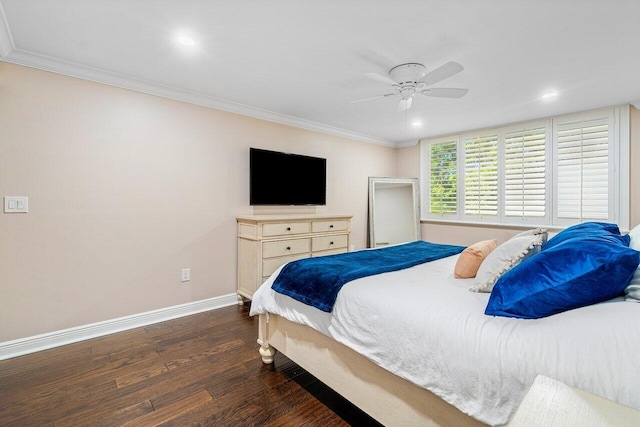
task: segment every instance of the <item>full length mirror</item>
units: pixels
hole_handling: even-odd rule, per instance
[[[419,215],[419,199],[418,178],[411,178],[369,177],[369,247],[378,247],[414,241],[421,239]]]

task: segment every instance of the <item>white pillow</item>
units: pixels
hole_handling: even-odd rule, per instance
[[[540,227],[528,230],[527,230],[517,234],[511,238],[514,238],[527,235],[542,235],[543,237],[543,245],[547,242],[548,238],[548,230],[545,228],[538,228]]]
[[[640,302],[640,266],[639,266],[627,287],[625,289],[625,301],[636,302]],[[629,247],[635,250],[640,251],[640,225],[638,225],[629,232],[630,240]]]
[[[546,234],[523,234],[522,233],[513,237],[499,246],[487,256],[478,269],[474,283],[470,290],[474,292],[491,292],[495,284],[499,277],[520,263],[525,259],[540,252],[543,241]]]

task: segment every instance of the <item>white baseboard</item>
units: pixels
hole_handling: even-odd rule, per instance
[[[0,343],[0,360],[6,359],[89,339],[169,320],[236,304],[238,303],[237,295],[233,293],[227,295],[146,312],[81,326]]]

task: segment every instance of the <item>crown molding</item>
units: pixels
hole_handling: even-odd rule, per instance
[[[395,148],[402,148],[411,147],[417,145],[420,140],[418,139],[414,139],[405,141],[399,142],[394,144]]]
[[[396,148],[399,145],[395,142],[299,118],[253,107],[227,100],[189,91],[147,80],[136,78],[119,73],[109,71],[24,50],[15,47],[4,11],[0,2],[0,60],[7,62],[104,84],[202,106],[239,114],[264,120],[360,141]]]
[[[637,101],[630,102],[630,106],[631,105],[637,109],[640,110],[640,100],[635,100]]]

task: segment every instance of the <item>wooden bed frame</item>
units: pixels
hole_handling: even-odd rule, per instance
[[[273,363],[273,358],[277,350],[378,421],[387,426],[484,426],[484,424],[463,413],[431,392],[389,372],[353,350],[317,331],[309,327],[292,322],[277,315],[269,313],[259,315],[259,351],[265,364]]]

